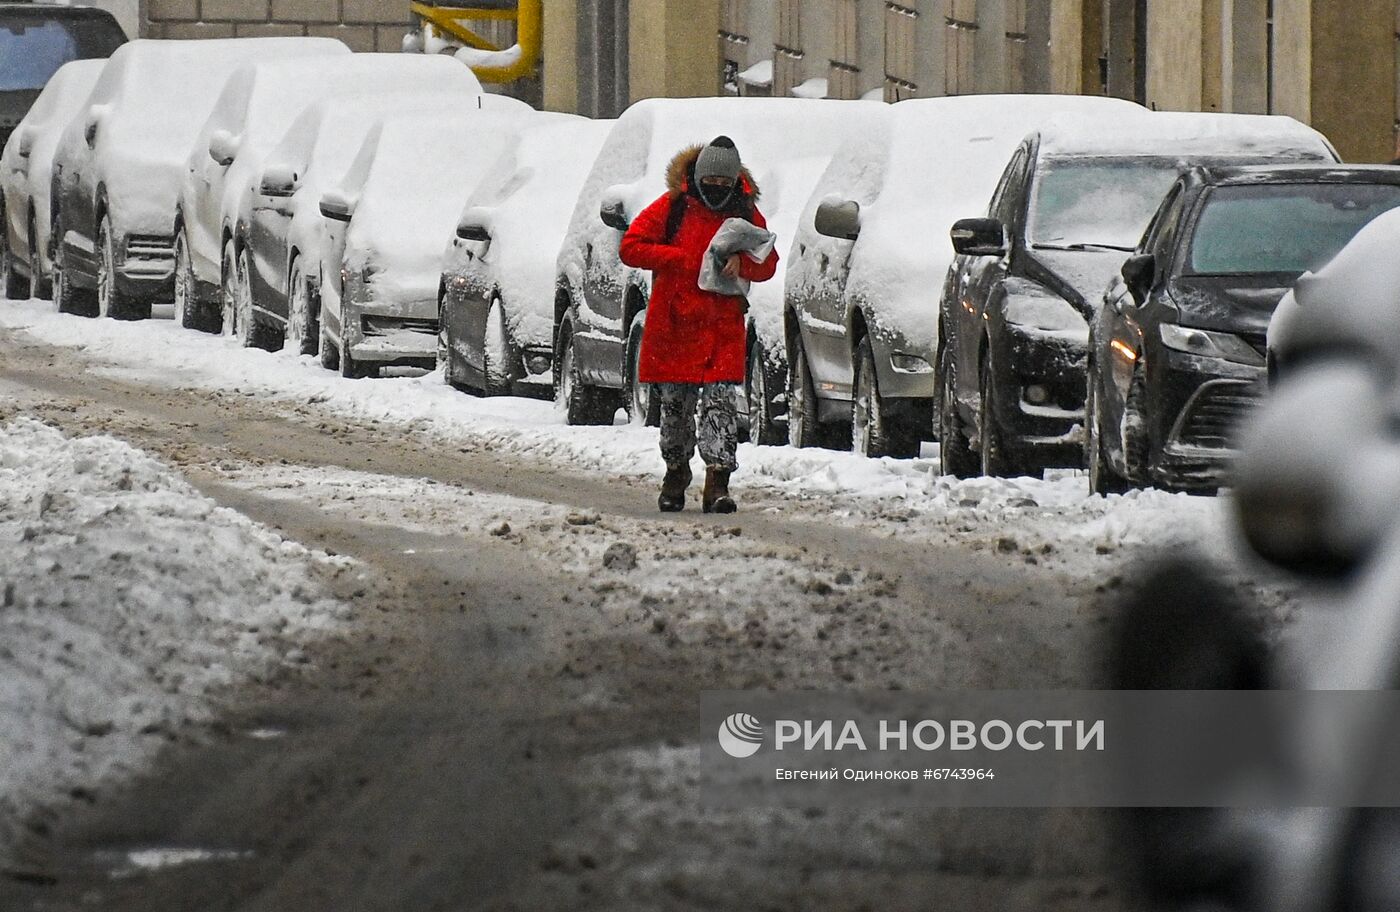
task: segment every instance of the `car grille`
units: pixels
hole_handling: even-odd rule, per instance
[[[431,335],[436,335],[438,331],[438,321],[432,319],[387,317],[367,315],[362,318],[362,331],[367,336],[381,335],[393,332],[403,331]]]
[[[1241,421],[1259,402],[1260,390],[1254,382],[1226,381],[1213,381],[1203,385],[1188,403],[1173,435],[1177,443],[1184,446],[1208,449],[1228,449],[1232,447],[1234,434]]]

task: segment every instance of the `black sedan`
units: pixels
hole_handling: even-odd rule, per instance
[[[1260,168],[1196,168],[1183,175],[1168,194],[1134,255],[1122,266],[1122,278],[1111,283],[1091,332],[1086,447],[1091,491],[1104,494],[1144,485],[1197,491],[1217,489],[1230,460],[1234,427],[1262,392],[1265,375],[1265,333],[1276,305],[1301,274],[1324,265],[1378,215],[1400,206],[1400,168],[1292,166]]]

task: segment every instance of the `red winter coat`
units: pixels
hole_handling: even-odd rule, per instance
[[[639,362],[639,378],[642,382],[700,384],[744,381],[747,361],[744,298],[704,291],[697,286],[704,256],[720,225],[739,212],[713,212],[690,192],[694,163],[702,147],[697,146],[681,152],[668,168],[668,193],[647,207],[631,224],[621,241],[620,256],[624,264],[654,272]],[[741,254],[740,276],[751,281],[766,281],[774,276],[779,258],[774,251],[761,264]],[[686,212],[672,243],[664,241],[673,198],[683,198]],[[751,203],[759,193],[747,171],[741,176],[741,187]],[[750,219],[756,226],[767,227],[762,214],[753,206]]]

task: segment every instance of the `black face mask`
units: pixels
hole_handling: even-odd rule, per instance
[[[711,210],[720,211],[728,208],[734,200],[738,188],[737,182],[726,187],[708,185],[702,182],[696,182],[697,194],[702,202]]]

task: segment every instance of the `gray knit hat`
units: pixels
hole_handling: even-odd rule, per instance
[[[700,182],[706,178],[721,177],[734,182],[738,181],[742,166],[740,155],[733,141],[728,137],[723,135],[716,138],[703,148],[696,161],[694,172],[696,181]]]

